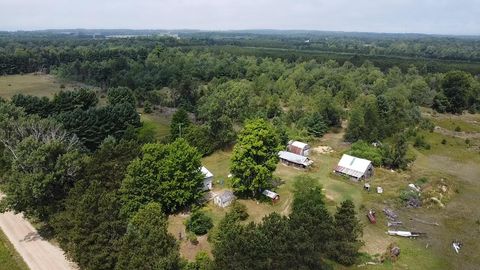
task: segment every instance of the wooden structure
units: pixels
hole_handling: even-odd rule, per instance
[[[305,168],[310,166],[313,162],[307,157],[293,153],[286,151],[280,151],[278,154],[281,162],[287,165],[301,168]]]
[[[227,190],[225,191],[224,191],[220,194],[214,197],[213,202],[214,200],[214,204],[220,207],[224,208],[228,206],[232,203],[233,203],[236,197],[235,196],[232,191]]]
[[[338,164],[334,170],[337,173],[349,176],[351,178],[357,181],[373,176],[373,166],[371,161],[365,159],[359,158],[345,154],[344,154],[340,160]]]
[[[310,146],[307,144],[302,142],[296,141],[292,141],[292,140],[288,142],[287,149],[289,152],[304,156],[308,156],[310,151]]]
[[[211,190],[213,186],[213,175],[206,167],[202,166],[201,169],[201,171],[204,176],[203,185],[203,189],[204,191]]]

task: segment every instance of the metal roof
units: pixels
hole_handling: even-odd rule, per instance
[[[204,176],[204,178],[208,178],[213,177],[213,175],[206,167],[202,166],[201,169],[201,171]]]
[[[307,157],[293,153],[286,151],[280,151],[278,154],[280,158],[294,163],[299,164],[306,166],[307,166],[311,165],[312,161]]]
[[[278,194],[272,191],[268,190],[265,190],[261,193],[264,195],[272,199],[278,198],[276,197],[279,196]]]
[[[297,147],[301,149],[303,149],[307,147],[308,149],[308,144],[298,141],[290,141],[290,143],[289,144],[295,147]]]
[[[219,197],[221,202],[223,203],[226,202],[230,201],[236,198],[235,197],[235,196],[232,191],[227,190],[223,192],[219,195],[216,197]]]
[[[358,178],[364,175],[365,173],[368,169],[371,164],[371,161],[364,159],[355,157],[345,154],[344,154],[340,160],[335,170]]]

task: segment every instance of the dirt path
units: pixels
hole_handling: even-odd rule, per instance
[[[63,270],[78,269],[75,264],[68,261],[60,248],[41,238],[35,228],[25,219],[24,219],[22,214],[13,214],[11,211],[6,213],[0,214],[0,228],[4,233],[31,270]]]

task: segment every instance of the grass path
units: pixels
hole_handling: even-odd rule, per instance
[[[0,269],[19,270],[28,270],[28,267],[21,257],[16,251],[12,244],[9,241],[3,232],[0,229]]]

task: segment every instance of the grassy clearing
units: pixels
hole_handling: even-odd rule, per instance
[[[43,96],[52,97],[54,93],[58,92],[62,90],[61,85],[65,86],[64,90],[72,90],[75,88],[83,87],[86,86],[80,83],[68,82],[61,80],[52,75],[37,75],[33,74],[0,76],[0,97],[7,98],[7,99],[18,93],[26,94],[36,96]]]
[[[320,145],[327,145],[333,148],[334,153],[324,154],[313,153],[311,157],[315,162],[310,170],[302,170],[279,164],[274,174],[284,182],[276,190],[282,199],[276,204],[251,200],[240,200],[247,208],[250,216],[248,220],[258,222],[266,215],[274,211],[288,216],[293,198],[292,191],[295,177],[304,174],[316,178],[324,188],[328,208],[332,213],[340,202],[346,199],[352,199],[356,204],[360,219],[364,225],[363,246],[361,250],[376,258],[384,253],[389,244],[395,242],[402,249],[398,262],[386,262],[380,265],[366,266],[362,269],[473,269],[480,264],[480,259],[476,253],[480,249],[480,245],[477,240],[480,236],[480,225],[476,223],[480,218],[480,211],[477,206],[480,183],[477,178],[480,174],[480,155],[479,150],[480,140],[473,138],[468,145],[463,138],[438,133],[421,132],[432,148],[428,150],[409,149],[417,157],[412,166],[406,171],[396,172],[376,167],[375,175],[370,181],[372,192],[363,191],[363,183],[356,183],[342,177],[332,174],[332,170],[344,151],[349,149],[350,145],[343,142],[341,133],[328,133],[319,141],[312,143],[313,147]],[[427,177],[433,188],[443,178],[452,195],[444,209],[434,205],[417,209],[408,209],[402,206],[399,200],[399,192],[410,183],[414,182],[421,177]],[[202,159],[202,163],[214,174],[214,193],[231,187],[228,177],[230,163],[231,149],[216,152]],[[184,238],[180,243],[182,257],[192,260],[198,252],[203,250],[211,255],[211,248],[206,236],[198,237],[198,245],[194,245],[185,239],[185,227],[183,223],[187,215],[170,216],[169,230],[178,238],[181,232]],[[388,230],[386,219],[381,211],[385,206],[396,210],[405,226],[398,229],[426,232],[428,237],[419,239],[407,239],[389,236],[384,233]],[[169,119],[163,116],[142,114],[142,120],[146,128],[153,130],[159,140],[168,134]],[[474,130],[473,126],[480,115],[463,115],[447,128],[455,128],[458,124],[463,131]],[[216,227],[228,210],[217,207],[210,201],[203,209],[211,216]],[[369,224],[364,214],[370,207],[377,211],[377,224]],[[459,254],[454,254],[450,242],[456,239],[463,241],[464,247]],[[433,222],[438,222],[441,226],[432,226],[421,223],[413,219],[420,219]],[[384,194],[377,194],[375,190],[377,186],[383,186]],[[355,269],[355,266],[348,268],[336,265],[335,269]],[[438,116],[433,120],[442,122],[445,116]]]
[[[29,268],[20,256],[15,250],[13,246],[9,241],[2,231],[0,229],[0,269],[11,270],[28,270]]]
[[[160,141],[170,134],[170,118],[166,116],[158,114],[148,114],[142,113],[141,118],[143,125],[140,129],[139,134],[140,132],[140,137],[145,136],[148,134],[154,134],[155,139]]]
[[[457,115],[451,115],[446,116],[444,115],[431,117],[434,124],[441,127],[452,131],[475,132],[480,132],[480,116],[478,115],[466,114],[461,116]]]

